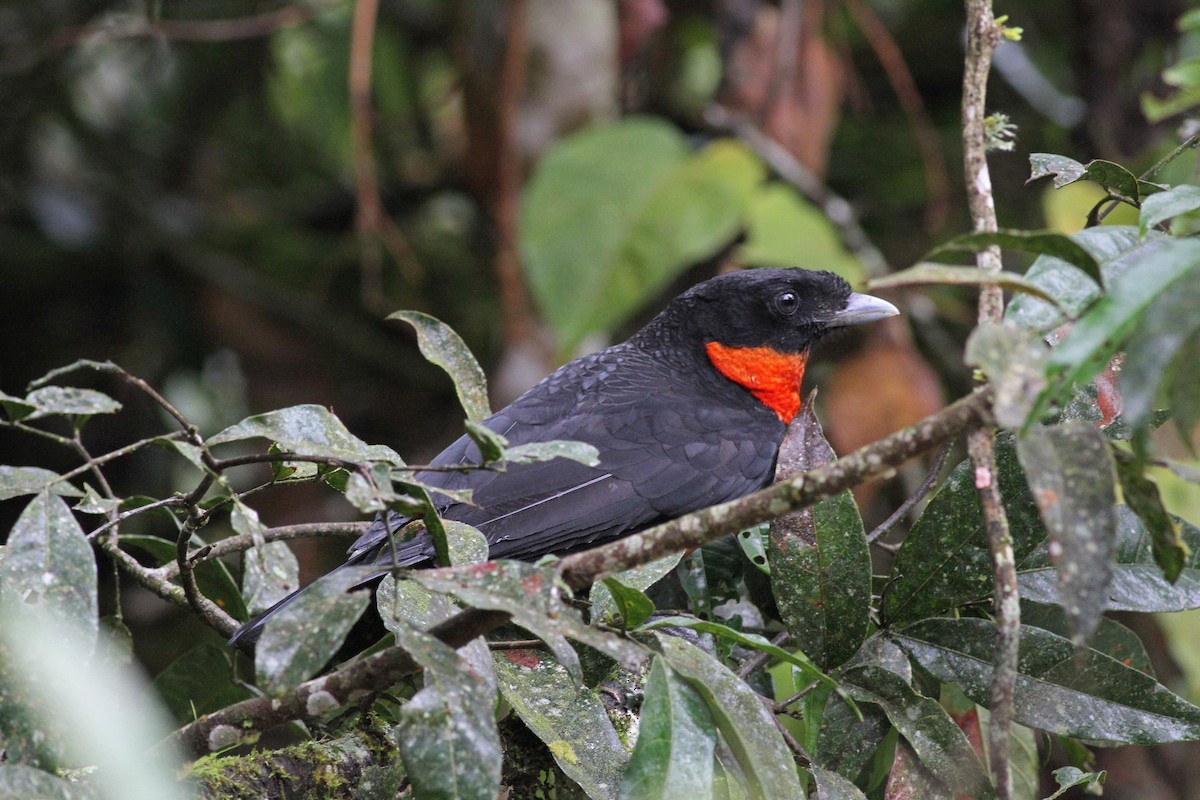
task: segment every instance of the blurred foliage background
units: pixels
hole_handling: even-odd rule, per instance
[[[210,433],[251,413],[303,402],[330,405],[355,433],[418,462],[462,431],[451,384],[419,356],[408,328],[381,322],[396,308],[424,309],[456,327],[488,369],[497,406],[565,359],[625,335],[675,289],[735,263],[832,268],[853,279],[907,266],[969,224],[961,185],[960,114],[963,9],[958,0],[711,0],[586,0],[282,2],[51,0],[0,5],[0,388],[14,394],[45,371],[79,358],[110,359],[146,379]],[[1094,185],[1027,184],[1029,152],[1111,159],[1139,173],[1178,143],[1183,116],[1160,104],[1177,90],[1161,80],[1163,70],[1200,51],[1200,35],[1177,26],[1187,0],[1013,0],[997,7],[1024,35],[998,49],[989,102],[1018,128],[1014,147],[990,160],[1001,226],[1075,231],[1102,194]],[[928,413],[970,386],[960,350],[975,317],[973,292],[948,288],[896,297],[904,319],[826,349],[836,357],[816,368],[830,439],[843,453]],[[1110,752],[1110,797],[1183,798],[1200,785],[1182,746]],[[129,623],[164,635],[135,638],[152,672],[178,652],[179,620],[158,602],[130,598]],[[346,516],[350,511],[309,487],[268,499],[260,510],[271,525]],[[1176,618],[1158,650],[1160,677],[1183,691],[1186,677],[1169,662],[1168,644],[1195,673],[1196,623]],[[148,408],[91,424],[99,448],[159,432],[161,423]],[[160,496],[173,490],[173,475],[150,453],[120,463],[129,479]],[[56,466],[39,443],[0,429],[4,463]],[[880,516],[905,492],[905,477],[859,498]],[[339,559],[337,547],[299,546],[308,577]],[[1160,179],[1180,182],[1197,167],[1193,155],[1175,161]],[[1199,511],[1181,496],[1173,509],[1200,523]],[[8,529],[19,508],[0,506],[0,528]]]

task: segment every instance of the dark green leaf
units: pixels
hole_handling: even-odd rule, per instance
[[[625,627],[635,627],[640,625],[648,619],[655,609],[654,603],[640,590],[627,586],[614,577],[606,577],[602,582],[609,592],[616,606]]]
[[[667,664],[689,682],[705,701],[723,739],[731,751],[755,798],[775,800],[798,800],[804,796],[793,758],[776,727],[773,716],[765,707],[756,693],[724,665],[697,647],[677,637],[656,633],[655,637]]]
[[[1113,458],[1103,434],[1092,425],[1081,421],[1052,426],[1035,426],[1017,440],[1017,452],[1050,539],[1049,545],[1057,567],[1059,595],[1067,612],[1074,640],[1080,645],[1090,636],[1106,606],[1108,588],[1112,580],[1111,558],[1116,544],[1115,482]]]
[[[730,140],[718,140],[691,154],[682,133],[659,120],[628,118],[609,126],[592,126],[559,142],[540,160],[524,191],[520,222],[522,260],[530,287],[544,317],[555,330],[561,352],[570,352],[586,335],[609,329],[623,321],[688,265],[710,256],[735,236],[751,192],[764,176],[761,163],[742,146]]]
[[[590,798],[601,800],[615,800],[629,755],[594,689],[579,686],[562,665],[548,652],[529,650],[512,650],[494,653],[496,676],[503,696],[533,733],[544,742],[565,774],[581,786]]]
[[[1107,617],[1102,617],[1095,633],[1089,643],[1089,647],[1123,664],[1153,677],[1154,673],[1150,659],[1140,638],[1132,630]],[[1040,603],[1022,599],[1020,616],[1021,624],[1042,629],[1069,639],[1070,633],[1066,612],[1060,605]]]
[[[842,687],[858,702],[878,705],[919,757],[921,764],[956,793],[980,800],[994,796],[987,773],[963,732],[936,700],[923,696],[913,689],[902,677],[887,669],[870,665],[853,667],[845,671]]]
[[[644,698],[639,717],[638,738],[618,794],[619,800],[692,800],[711,797],[713,792],[713,773],[717,728],[704,700],[695,689],[660,658],[654,658],[645,686]]]
[[[1051,154],[1035,153],[1030,155],[1031,169],[1030,181],[1049,175],[1054,175],[1053,186],[1057,189],[1079,180],[1084,179],[1098,183],[1110,194],[1127,200],[1136,205],[1140,203],[1142,196],[1161,191],[1163,187],[1139,179],[1127,169],[1113,162],[1097,159],[1085,165],[1065,157]]]
[[[17,608],[32,607],[43,610],[49,617],[69,624],[88,638],[77,645],[89,653],[98,631],[97,569],[94,553],[82,529],[65,503],[59,496],[43,492],[34,497],[21,514],[8,535],[4,558],[0,562],[0,598]]]
[[[1022,626],[1019,663],[1015,694],[1015,718],[1023,724],[1054,733],[1097,741],[1148,744],[1200,738],[1200,710],[1170,692],[1150,677],[1090,648],[1076,648],[1068,639],[1038,628]],[[996,627],[989,619],[926,619],[893,634],[896,641],[938,679],[958,684],[973,701],[985,706],[989,701]]]
[[[1058,299],[1040,286],[1018,274],[1009,272],[987,272],[971,267],[952,266],[933,263],[921,263],[907,269],[870,280],[867,287],[871,290],[920,285],[996,285],[1009,290],[1027,293],[1057,306]]]
[[[992,589],[992,560],[975,486],[973,465],[968,459],[956,467],[909,532],[896,557],[881,603],[881,613],[886,624],[914,621],[990,597]],[[997,477],[1008,518],[1015,556],[1019,562],[1045,540],[1046,532],[1018,462],[1012,436],[1000,435],[996,443]]]
[[[1178,579],[1173,583],[1167,582],[1154,559],[1152,538],[1139,517],[1128,506],[1117,506],[1117,541],[1113,570],[1113,580],[1108,592],[1108,608],[1114,610],[1157,612],[1177,611],[1200,607],[1200,530],[1184,521],[1176,519],[1180,527],[1182,539],[1190,554]],[[1054,570],[1046,548],[1041,547],[1017,562],[1019,587],[1023,597],[1045,603],[1059,603]]]
[[[17,422],[26,419],[37,410],[36,406],[27,402],[22,398],[14,397],[0,391],[0,406],[11,421]]]
[[[1007,230],[994,233],[978,232],[960,235],[934,249],[927,257],[934,258],[948,251],[979,251],[992,246],[1055,257],[1078,268],[1100,285],[1102,281],[1099,264],[1089,251],[1068,236],[1054,231],[1037,231]]]
[[[77,415],[86,415],[114,413],[123,408],[121,404],[103,393],[93,390],[74,387],[45,386],[30,393],[25,399],[26,403],[35,406],[37,410],[27,418],[34,419],[54,414]]]
[[[176,659],[154,679],[153,686],[158,697],[162,700],[175,723],[181,726],[202,716],[253,696],[252,691],[241,682],[235,682],[230,649],[210,644],[202,644],[187,651]]]
[[[714,608],[728,601],[737,601],[741,598],[740,587],[744,562],[741,557],[739,546],[730,539],[724,539],[694,551],[685,556],[676,574],[691,603],[691,612],[703,618],[712,618]]]
[[[594,446],[583,442],[563,440],[554,440],[542,442],[534,442],[505,448],[501,458],[508,463],[528,463],[551,460],[557,458],[564,458],[589,466],[599,466],[599,452]]]
[[[264,627],[255,650],[255,666],[258,686],[268,694],[277,695],[298,685],[321,669],[335,653],[370,601],[370,591],[348,591],[377,571],[371,567],[344,567],[319,579],[310,585],[291,602],[274,614]]]
[[[1146,198],[1142,206],[1140,217],[1140,230],[1143,236],[1152,228],[1171,218],[1200,209],[1200,186],[1182,184]]]
[[[826,706],[821,719],[809,724],[818,729],[816,745],[811,752],[814,763],[836,772],[849,779],[856,779],[868,764],[890,728],[887,718],[877,706],[868,704],[859,705],[857,718],[853,708],[847,703],[834,696]]]
[[[508,444],[507,439],[502,435],[492,430],[481,423],[468,419],[465,423],[465,431],[467,435],[476,445],[480,453],[481,463],[490,464],[500,461]]]
[[[443,369],[452,379],[460,402],[469,419],[475,421],[483,420],[491,415],[484,372],[462,339],[452,328],[432,316],[416,311],[400,311],[387,316],[388,320],[401,320],[411,325],[416,332],[420,351],[427,360]]]
[[[21,467],[0,465],[0,501],[27,495],[39,494],[47,489],[57,495],[76,497],[81,497],[84,493],[68,482],[59,480],[59,475],[51,470],[38,467]]]
[[[1165,508],[1156,483],[1145,474],[1145,465],[1121,451],[1114,451],[1118,475],[1125,503],[1142,521],[1151,538],[1155,561],[1162,568],[1165,580],[1173,583],[1177,580],[1190,554],[1187,545],[1183,542],[1179,526]]]
[[[1052,175],[1054,188],[1061,188],[1082,178],[1086,172],[1086,168],[1082,163],[1060,155],[1045,153],[1030,153],[1031,174],[1029,181]]]
[[[206,443],[210,446],[255,438],[264,438],[277,443],[287,451],[313,456],[322,456],[353,461],[383,461],[403,467],[403,462],[393,450],[383,445],[368,445],[349,432],[338,418],[322,406],[309,404],[295,406],[249,417],[209,438]]]

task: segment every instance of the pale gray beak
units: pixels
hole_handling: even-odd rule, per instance
[[[894,305],[887,301],[873,296],[859,293],[852,293],[844,309],[835,313],[831,320],[825,323],[829,327],[846,326],[872,322],[898,315],[899,311]]]

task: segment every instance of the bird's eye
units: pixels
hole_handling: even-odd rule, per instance
[[[785,316],[791,316],[798,310],[799,304],[799,299],[795,292],[788,291],[783,292],[776,296],[773,302],[775,309],[781,314]]]

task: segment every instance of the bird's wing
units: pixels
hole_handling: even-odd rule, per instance
[[[584,441],[599,449],[599,466],[591,467],[566,459],[508,466],[504,471],[473,470],[465,473],[427,472],[418,476],[424,483],[450,490],[471,489],[472,504],[447,502],[440,510],[444,517],[473,525],[487,537],[492,558],[529,558],[581,549],[712,504],[737,497],[764,485],[771,476],[782,426],[772,413],[749,406],[743,412],[697,398],[678,377],[646,355],[626,346],[617,346],[555,374],[484,423],[514,444],[564,439]],[[382,518],[351,549],[352,559],[360,563],[391,560],[391,547],[383,547],[387,534]],[[464,435],[430,462],[440,466],[478,462],[478,448]],[[432,544],[424,537],[400,545],[397,554],[402,564],[417,564],[433,558]],[[403,520],[392,518],[392,530]]]

